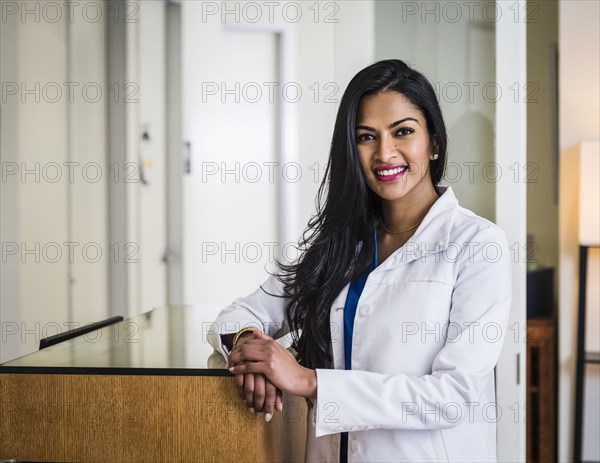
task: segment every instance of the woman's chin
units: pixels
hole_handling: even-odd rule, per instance
[[[400,181],[382,184],[381,182],[378,182],[373,191],[383,200],[389,201],[398,200],[406,196],[410,189],[407,189],[405,183]]]

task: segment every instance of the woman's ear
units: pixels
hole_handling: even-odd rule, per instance
[[[437,138],[435,134],[433,134],[431,138],[432,144],[431,152],[430,154],[430,158],[433,159],[434,154],[440,153],[439,152],[439,145],[437,141]]]

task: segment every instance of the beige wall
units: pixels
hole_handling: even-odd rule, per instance
[[[556,200],[557,174],[554,153],[554,136],[555,130],[554,111],[553,90],[552,45],[558,43],[558,1],[535,1],[530,3],[530,11],[537,21],[527,23],[527,80],[531,97],[527,107],[527,173],[531,175],[531,180],[527,184],[527,232],[532,235],[537,246],[532,254],[533,259],[537,261],[538,265],[558,268],[558,205]]]
[[[600,78],[600,42],[599,29],[600,3],[596,1],[561,1],[559,5],[559,53],[560,59],[559,88],[560,186],[559,227],[559,316],[560,320],[559,359],[560,376],[559,387],[559,457],[561,461],[572,461],[572,450],[574,419],[574,400],[576,325],[578,266],[578,154],[577,145],[584,140],[596,140],[600,138],[600,96],[598,83]],[[585,426],[583,460],[600,460],[598,421],[589,420]],[[588,400],[584,407],[590,412],[587,417],[598,417],[598,398],[596,394],[595,400]],[[589,390],[598,383],[597,369],[588,371],[588,379],[585,386]],[[597,297],[588,297],[588,309],[598,311],[599,302]],[[588,348],[594,344],[598,345],[598,333],[595,329],[595,339],[590,335],[594,333],[590,329],[587,342]],[[597,268],[599,261],[598,253],[593,253],[589,263],[591,268]],[[597,287],[597,283],[592,285],[591,278],[588,286]]]

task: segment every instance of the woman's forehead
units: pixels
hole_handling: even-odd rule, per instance
[[[359,105],[357,117],[357,121],[364,122],[368,119],[370,120],[385,121],[391,118],[390,123],[405,117],[423,118],[422,112],[403,94],[398,92],[381,92],[379,93],[365,96],[361,98]]]

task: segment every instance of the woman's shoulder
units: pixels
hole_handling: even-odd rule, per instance
[[[451,234],[451,239],[458,242],[464,242],[467,240],[473,242],[497,242],[502,245],[507,244],[507,236],[504,230],[495,223],[488,219],[477,214],[471,210],[457,204],[454,216],[454,221]]]

